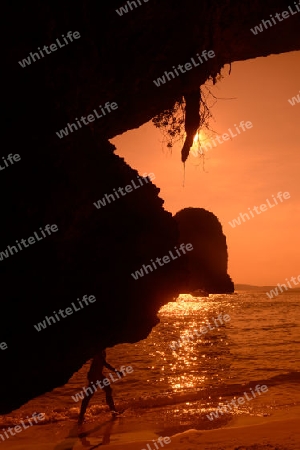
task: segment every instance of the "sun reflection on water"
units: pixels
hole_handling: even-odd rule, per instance
[[[211,295],[208,297],[195,297],[189,294],[181,294],[174,302],[170,302],[161,308],[158,315],[161,321],[161,328],[156,331],[160,331],[159,342],[160,350],[155,352],[156,356],[160,355],[161,360],[160,375],[157,380],[160,382],[165,382],[174,393],[189,392],[194,392],[199,391],[215,380],[219,381],[223,378],[221,373],[224,368],[224,355],[228,354],[227,339],[222,326],[218,327],[206,334],[201,334],[198,330],[208,322],[213,323],[212,318],[217,317],[224,308],[218,300],[218,296]],[[170,348],[171,342],[178,342],[182,336],[192,336],[190,340],[181,341],[175,350]],[[161,342],[162,334],[166,334],[169,336],[167,348],[162,351]],[[220,342],[225,345],[222,345],[227,351],[223,351],[222,362],[220,361]],[[229,365],[225,361],[225,367]]]

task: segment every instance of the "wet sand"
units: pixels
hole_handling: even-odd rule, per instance
[[[115,450],[150,450],[147,444],[154,450],[153,440],[157,441],[158,436],[153,429],[149,429],[147,423],[136,418],[121,417],[111,421],[107,414],[107,419],[101,423],[97,422],[89,423],[78,427],[75,422],[64,422],[33,427],[25,433],[20,433],[17,439],[11,438],[1,444],[1,448],[6,450],[73,450],[96,449],[106,445]],[[171,443],[163,446],[163,450],[192,450],[196,449],[207,450],[300,450],[300,407],[295,407],[282,411],[278,411],[268,417],[246,416],[235,417],[226,427],[210,430],[190,430],[170,435]]]

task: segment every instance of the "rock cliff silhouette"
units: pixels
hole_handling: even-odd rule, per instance
[[[9,348],[0,351],[1,374],[0,413],[7,413],[34,397],[65,383],[98,349],[124,342],[135,342],[146,337],[157,321],[156,314],[160,306],[186,289],[187,277],[186,261],[183,257],[136,281],[129,274],[151,259],[165,254],[180,241],[176,221],[164,209],[156,187],[150,184],[99,210],[92,204],[105,194],[137,177],[137,172],[116,155],[108,139],[143,124],[165,109],[171,108],[178,99],[193,92],[226,63],[300,49],[299,20],[297,15],[255,37],[249,28],[276,11],[286,9],[287,1],[255,1],[245,4],[239,0],[188,0],[153,0],[120,18],[115,11],[124,1],[101,2],[81,0],[56,3],[33,0],[17,7],[6,0],[1,6],[5,39],[2,106],[3,113],[2,154],[19,153],[22,160],[1,172],[0,179],[2,193],[0,251],[48,224],[57,224],[59,232],[0,262],[1,303],[0,342],[5,341]],[[170,67],[188,60],[202,49],[214,49],[216,58],[157,88],[152,81]],[[34,324],[85,294],[94,295],[98,302],[39,333],[34,328]],[[119,104],[116,111],[60,139],[55,133],[81,116],[85,116],[108,101]],[[81,38],[23,68],[17,63],[40,47],[51,44],[70,30],[80,32]]]
[[[188,281],[189,293],[197,290],[202,289],[208,293],[230,293],[234,292],[234,285],[230,277],[227,273],[228,254],[227,249],[226,238],[222,231],[222,227],[216,216],[212,213],[202,208],[185,208],[177,213],[174,217],[179,227],[180,241],[185,242],[191,242],[193,246],[193,251],[188,254]]]

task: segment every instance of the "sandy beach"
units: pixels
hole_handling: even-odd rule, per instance
[[[81,403],[73,401],[75,393],[80,392],[86,384],[86,378],[90,365],[90,360],[64,385],[50,392],[31,400],[19,409],[1,418],[0,431],[16,426],[35,412],[45,413],[45,420],[0,442],[0,448],[10,450],[67,450],[96,449],[106,445],[116,449],[145,450],[300,450],[300,408],[298,360],[299,353],[292,343],[299,341],[299,327],[290,322],[290,317],[298,317],[299,297],[293,294],[287,295],[272,305],[273,317],[269,312],[271,307],[260,292],[245,293],[234,296],[218,296],[211,298],[204,298],[199,302],[182,301],[169,303],[160,313],[160,322],[152,331],[147,339],[135,344],[122,344],[108,350],[107,357],[112,365],[119,367],[130,362],[135,371],[112,385],[116,409],[124,412],[112,419],[103,392],[96,392],[89,405],[83,425],[76,425]],[[191,330],[197,325],[219,315],[224,304],[232,320],[226,326],[199,337],[197,341],[187,342],[172,352],[167,349],[171,336],[179,337],[182,329]],[[210,414],[230,403],[234,398],[237,405],[217,416]],[[255,388],[266,384],[269,389],[252,399]],[[162,447],[158,441],[158,437],[168,437],[172,440]],[[237,399],[244,398],[245,392],[251,396],[241,404]],[[187,316],[182,315],[183,306]],[[260,327],[256,325],[260,317]],[[289,315],[285,314],[288,307]]]
[[[210,430],[197,430],[193,429],[170,435],[171,443],[161,448],[172,450],[191,450],[195,449],[208,450],[300,450],[300,406],[290,409],[278,411],[268,417],[257,417],[242,416],[233,418],[229,425],[222,428]],[[1,448],[9,450],[70,450],[95,449],[107,444],[113,450],[121,449],[128,450],[148,450],[147,444],[154,450],[153,441],[157,441],[159,436],[147,428],[147,424],[136,420],[127,422],[126,416],[110,421],[108,415],[108,420],[100,424],[95,422],[84,425],[79,429],[75,423],[67,422],[48,425],[32,427],[26,434],[20,435],[18,442],[12,439],[1,443]]]

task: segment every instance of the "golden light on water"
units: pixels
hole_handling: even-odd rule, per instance
[[[168,384],[174,392],[181,392],[187,390],[193,390],[204,384],[206,380],[206,375],[194,369],[199,368],[199,361],[205,361],[205,355],[201,355],[197,354],[196,347],[204,339],[193,334],[194,329],[199,330],[199,327],[204,323],[204,319],[199,322],[199,312],[200,310],[204,318],[212,309],[207,297],[195,297],[189,294],[180,294],[176,301],[170,302],[159,309],[159,316],[164,317],[164,323],[168,326],[167,318],[172,318],[170,322],[177,333],[173,340],[174,342],[182,336],[194,335],[194,340],[190,340],[182,341],[177,349],[172,352],[172,363],[169,362]]]
[[[213,382],[221,383],[228,368],[228,343],[224,328],[216,326],[213,330],[207,329],[207,333],[203,334],[199,331],[201,327],[207,327],[207,323],[214,325],[213,318],[217,318],[227,302],[217,294],[211,294],[207,297],[195,297],[189,294],[180,294],[177,299],[161,307],[158,314],[162,325],[152,333],[156,334],[154,355],[159,356],[161,370],[157,374],[157,381],[163,384],[175,394],[182,396],[190,396],[192,392],[198,392],[206,389]],[[215,346],[216,340],[222,344],[222,349],[217,351]],[[161,344],[163,336],[168,337],[165,344]],[[193,336],[189,340],[187,336]]]
[[[190,294],[180,294],[176,300],[177,301],[167,303],[160,308],[159,314],[177,316],[179,313],[184,312],[188,315],[190,315],[194,312],[201,310],[202,311],[208,311],[211,309],[207,303],[207,297],[195,297]]]

